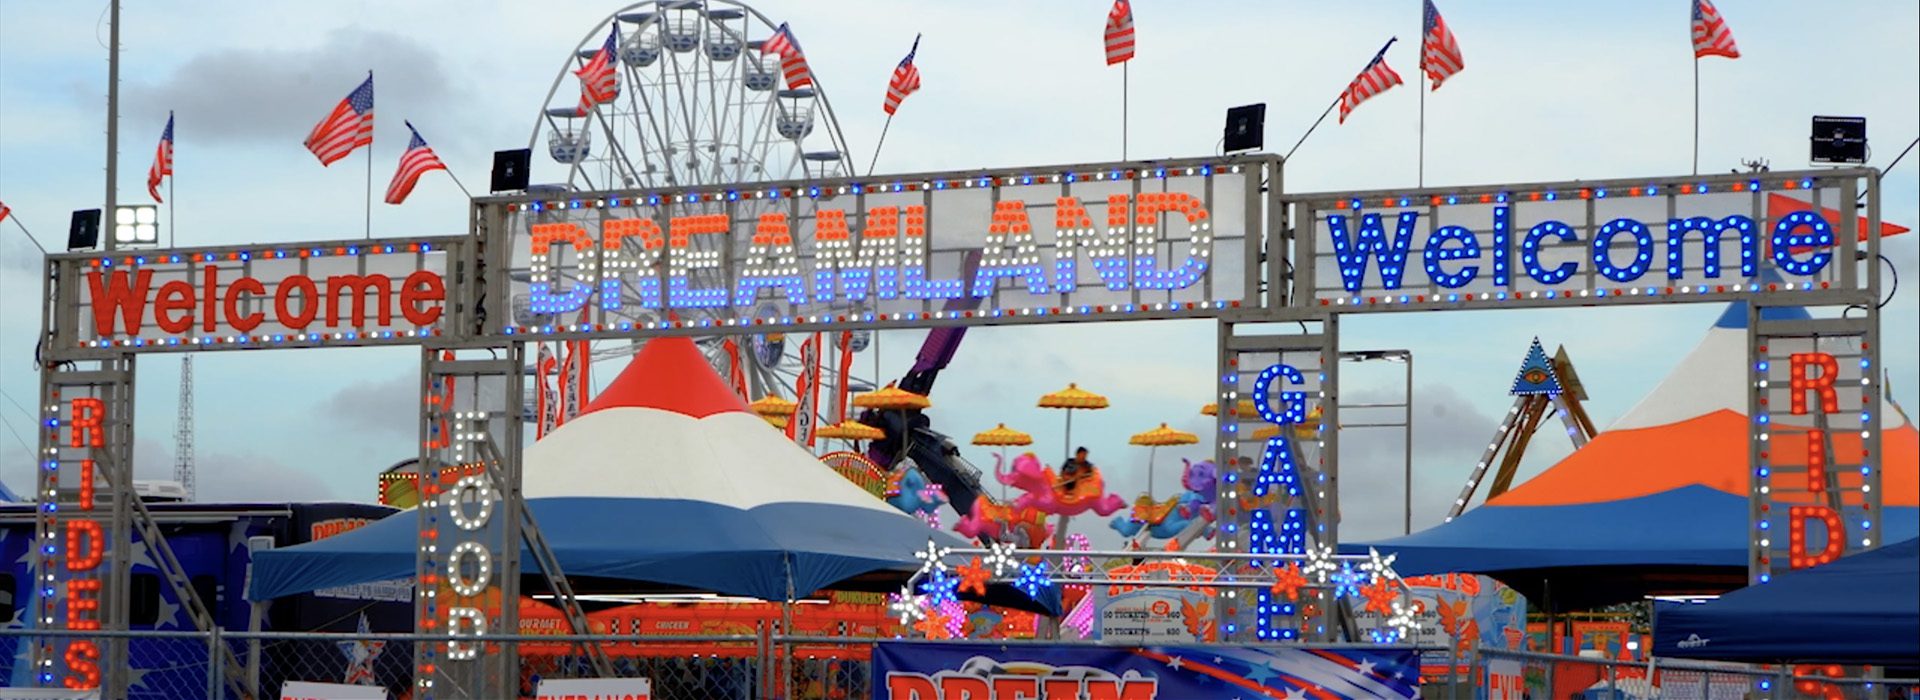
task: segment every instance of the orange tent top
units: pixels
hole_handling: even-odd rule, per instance
[[[1489,505],[1514,506],[1561,505],[1612,501],[1643,496],[1697,484],[1745,498],[1749,489],[1748,426],[1747,418],[1730,410],[1719,410],[1691,419],[1655,427],[1606,431],[1546,471],[1490,501]],[[1881,441],[1881,494],[1884,506],[1920,506],[1920,434],[1911,423],[1884,431]],[[1806,453],[1804,434],[1775,440],[1773,449],[1781,455]],[[1861,449],[1861,440],[1855,432],[1834,435],[1834,450],[1841,454],[1855,454]],[[1857,488],[1862,475],[1850,469],[1836,471],[1843,486]],[[1805,494],[1797,485],[1776,491],[1777,499],[1789,502]]]

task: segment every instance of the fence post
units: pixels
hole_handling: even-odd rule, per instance
[[[1614,661],[1610,660],[1605,667],[1606,671],[1607,687],[1609,691],[1618,691],[1617,665]]]
[[[208,699],[213,700],[220,700],[224,698],[224,643],[221,637],[221,629],[215,625],[211,630],[208,637],[209,666],[208,685]]]

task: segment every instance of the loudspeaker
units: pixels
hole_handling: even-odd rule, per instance
[[[67,250],[85,250],[98,247],[102,209],[74,210],[71,218]]]
[[[1241,151],[1257,150],[1263,147],[1265,103],[1230,108],[1227,112],[1224,133],[1223,150],[1226,154]]]
[[[520,191],[528,189],[531,155],[531,149],[495,151],[490,184],[490,191],[494,193]]]
[[[1813,116],[1810,137],[1810,161],[1815,164],[1864,164],[1867,160],[1866,118],[1856,117]]]

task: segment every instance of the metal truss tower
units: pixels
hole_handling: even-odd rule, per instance
[[[193,374],[192,355],[182,357],[177,414],[176,418],[174,479],[183,487],[188,501],[196,500],[195,471]]]

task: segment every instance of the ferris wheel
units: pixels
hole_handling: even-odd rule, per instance
[[[663,0],[633,4],[608,16],[587,33],[557,73],[528,145],[538,150],[544,133],[545,150],[553,161],[566,167],[565,185],[577,190],[676,187],[846,176],[853,172],[847,147],[824,91],[815,79],[791,87],[779,55],[763,54],[761,48],[779,28],[761,12],[734,0]],[[617,33],[618,94],[612,101],[581,112],[573,72],[596,56],[609,32]]]
[[[853,175],[852,159],[823,87],[808,67],[803,80],[781,56],[760,50],[782,27],[747,4],[733,0],[658,0],[631,4],[603,18],[587,31],[557,72],[530,135],[529,148],[544,153],[566,173],[558,182],[537,187],[568,192],[628,188],[679,188],[765,181],[843,177]],[[770,334],[727,339],[698,338],[713,367],[724,377],[740,377],[753,395],[790,392],[803,368],[798,339]],[[615,37],[616,95],[583,111],[576,72],[600,52],[610,34]],[[636,349],[627,341],[600,341],[591,351],[594,361],[624,359]],[[779,206],[771,202],[743,201],[733,204],[736,217],[749,218]],[[867,347],[871,335],[861,332],[852,339],[855,353]],[[656,320],[648,311],[635,311],[629,320],[639,323]],[[729,245],[723,240],[695,242],[699,248]],[[856,391],[875,385],[865,380],[848,382]],[[514,300],[516,316],[528,313],[523,300]],[[788,315],[770,306],[764,315]]]

